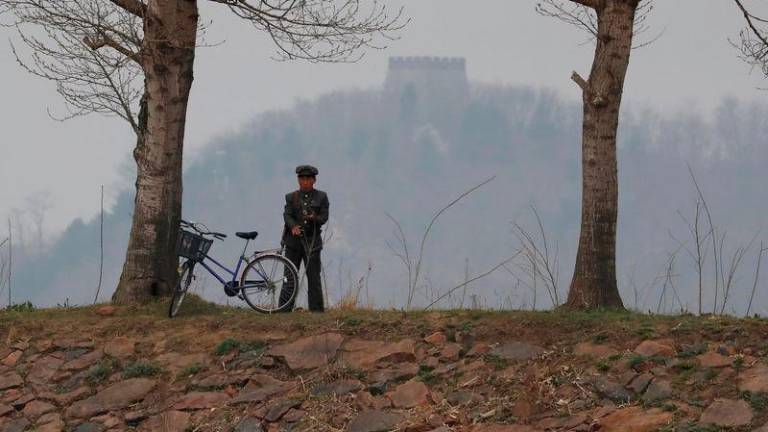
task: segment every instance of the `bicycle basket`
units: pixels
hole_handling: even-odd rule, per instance
[[[212,245],[213,241],[195,233],[183,230],[180,230],[179,233],[176,246],[176,252],[179,256],[196,261],[202,261]]]

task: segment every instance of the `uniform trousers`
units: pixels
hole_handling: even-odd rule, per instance
[[[304,263],[308,286],[308,300],[309,310],[317,312],[324,312],[324,302],[320,272],[321,270],[321,249],[316,248],[307,257],[307,251],[303,248],[299,249],[286,247],[285,251],[285,255],[295,266],[298,271],[302,262]],[[292,290],[297,288],[285,286],[281,292],[281,296],[280,305],[284,304],[286,298],[292,294]],[[286,309],[289,311],[293,309],[296,298],[295,296]]]

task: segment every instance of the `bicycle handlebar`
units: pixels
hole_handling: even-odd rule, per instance
[[[186,221],[181,218],[180,223],[181,227],[186,227],[191,229],[195,231],[199,234],[204,236],[209,235],[217,239],[222,240],[228,236],[223,233],[208,231],[204,231],[198,226],[203,225],[193,222]]]

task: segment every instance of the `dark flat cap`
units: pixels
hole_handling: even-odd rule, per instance
[[[296,168],[296,172],[297,176],[317,176],[318,174],[318,169],[313,166],[309,165],[301,165]]]

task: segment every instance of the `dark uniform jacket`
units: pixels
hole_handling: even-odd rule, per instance
[[[329,215],[329,201],[326,193],[316,189],[306,192],[299,190],[286,194],[284,212],[283,216],[285,224],[283,236],[283,241],[286,247],[295,249],[308,248],[312,250],[317,250],[322,248],[321,226],[327,222]],[[295,226],[302,226],[303,236],[295,236],[291,234],[291,229]],[[314,220],[305,219],[307,214],[315,214]]]

